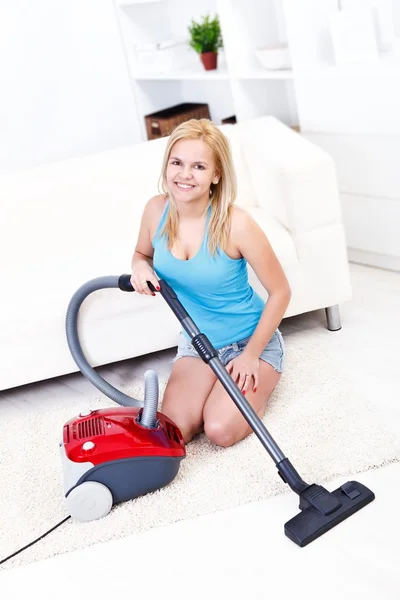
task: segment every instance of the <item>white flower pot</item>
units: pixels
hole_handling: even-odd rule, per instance
[[[261,64],[265,69],[270,70],[289,69],[291,66],[290,55],[289,50],[287,45],[279,44],[280,45],[268,46],[264,46],[266,47],[256,49],[255,54]]]

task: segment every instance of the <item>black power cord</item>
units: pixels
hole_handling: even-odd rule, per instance
[[[24,550],[28,548],[45,537],[61,525],[71,518],[70,514],[69,516],[68,516],[52,528],[35,540],[22,548],[11,555],[5,558],[0,561],[0,565],[4,563],[18,554]]]

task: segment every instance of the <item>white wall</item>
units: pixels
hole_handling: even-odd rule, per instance
[[[293,65],[296,75],[296,94],[299,116],[303,130],[308,132],[357,133],[400,135],[400,54],[382,55],[379,61],[336,68],[334,58],[330,29],[330,17],[338,11],[338,0],[284,0]],[[366,0],[366,4],[381,6],[387,4],[386,0]],[[358,5],[360,0],[341,0],[343,6]]]
[[[284,0],[288,34],[295,73],[295,86],[300,126],[306,137],[330,153],[336,164],[349,252],[349,256],[367,264],[400,269],[400,183],[399,174],[400,126],[400,54],[395,52],[399,47],[400,39],[393,39],[393,33],[400,32],[400,9],[388,14],[394,5],[388,0],[342,0],[342,6],[375,6],[378,10],[389,9],[381,23],[381,30],[377,29],[377,42],[381,52],[379,61],[336,68],[330,30],[330,16],[338,10],[338,0]],[[383,54],[381,50],[391,48],[394,52]],[[400,0],[393,1],[400,6]]]
[[[400,136],[360,134],[331,134],[313,132],[303,134],[307,139],[321,147],[331,155],[335,161],[340,192],[350,258],[358,262],[400,270],[400,171],[399,167],[400,147]]]
[[[139,140],[140,136],[131,88],[119,34],[112,0],[6,0],[2,0],[0,10],[0,63],[1,83],[0,108],[0,171],[12,170],[128,144]]]

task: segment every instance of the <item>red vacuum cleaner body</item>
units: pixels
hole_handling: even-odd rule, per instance
[[[186,456],[185,444],[179,428],[167,417],[157,411],[155,426],[150,428],[139,424],[142,409],[137,407],[117,407],[89,411],[69,420],[63,427],[63,440],[59,444],[64,476],[64,490],[70,514],[78,520],[85,521],[100,518],[106,515],[114,504],[129,500],[163,487],[170,483],[178,472],[181,460]]]
[[[142,409],[135,407],[115,407],[93,411],[88,414],[82,414],[77,418],[73,418],[64,425],[63,432],[63,441],[67,457],[72,461],[79,463],[87,462],[88,457],[94,466],[114,460],[129,459],[136,457],[185,457],[185,448],[183,438],[180,431],[173,422],[161,413],[157,413],[157,428],[144,428],[137,420]],[[85,446],[88,440],[93,443]]]

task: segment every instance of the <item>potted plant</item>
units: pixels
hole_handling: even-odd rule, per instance
[[[199,54],[204,67],[207,70],[212,70],[217,68],[218,49],[223,47],[220,23],[217,14],[212,20],[209,15],[207,15],[202,17],[200,22],[196,22],[192,19],[188,28],[190,36],[189,45]]]

